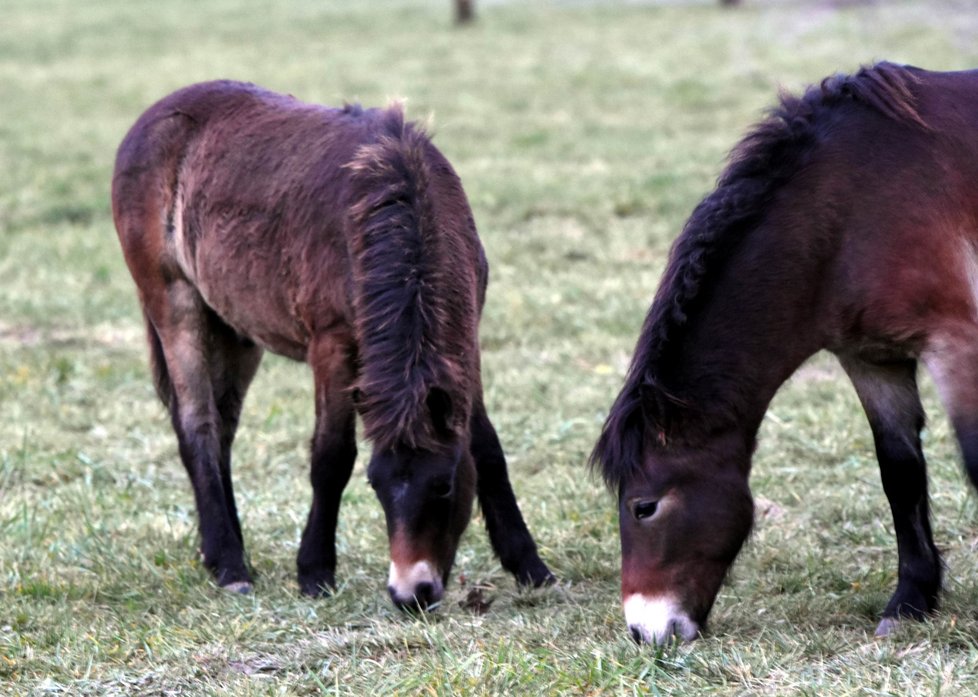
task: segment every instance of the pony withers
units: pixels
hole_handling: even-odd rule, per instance
[[[888,635],[902,618],[922,618],[936,609],[943,567],[930,530],[925,462],[919,434],[925,420],[915,379],[919,361],[929,368],[953,424],[971,482],[978,485],[978,72],[939,73],[882,63],[848,76],[831,76],[799,98],[789,95],[735,147],[714,191],[698,205],[673,246],[661,284],[646,318],[623,389],[612,407],[591,459],[618,494],[622,553],[622,594],[626,621],[636,640],[663,643],[675,636],[688,641],[701,632],[726,573],[751,529],[753,505],[747,480],[758,427],[776,390],[806,358],[823,348],[835,353],[854,385],[873,433],[885,493],[891,507],[899,557],[897,589],[883,611],[877,634]]]
[[[448,162],[419,127],[405,122],[399,106],[384,110],[312,105],[244,83],[221,81],[188,86],[151,106],[129,131],[118,151],[112,189],[113,219],[145,314],[154,384],[169,412],[196,499],[203,561],[221,587],[245,593],[252,588],[232,486],[230,452],[244,397],[265,349],[311,365],[315,389],[315,427],[311,447],[312,504],[297,558],[299,586],[308,596],[326,593],[334,586],[336,525],[339,503],[356,458],[355,415],[358,411],[373,449],[367,475],[385,511],[391,559],[388,589],[398,607],[428,609],[440,600],[477,494],[495,553],[520,584],[538,586],[552,580],[525,525],[509,482],[505,458],[482,398],[478,328],[487,282],[487,264],[461,183]]]

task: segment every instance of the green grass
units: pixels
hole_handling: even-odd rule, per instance
[[[931,622],[909,626],[888,641],[873,641],[875,621],[895,584],[896,550],[867,427],[851,389],[829,357],[819,355],[780,391],[763,426],[752,479],[754,493],[772,503],[718,599],[709,636],[684,648],[639,648],[627,637],[619,608],[617,523],[614,501],[583,464],[620,382],[672,238],[719,171],[723,156],[783,85],[794,90],[833,72],[882,58],[948,70],[978,65],[978,15],[965,0],[870,3],[750,0],[738,11],[723,11],[713,3],[483,2],[474,27],[454,29],[448,1],[130,2],[123,0],[6,0],[0,21],[0,692],[7,694],[601,694],[975,694],[978,690],[978,581],[976,508],[931,386],[925,383],[935,534],[948,562],[944,610]],[[307,445],[313,419],[308,369],[269,356],[248,398],[235,452],[238,498],[257,587],[248,598],[218,592],[196,559],[195,511],[172,433],[149,383],[136,296],[114,236],[107,196],[115,147],[136,117],[152,101],[183,84],[216,77],[247,79],[314,101],[379,103],[405,96],[413,118],[433,117],[436,140],[465,182],[493,269],[482,335],[487,397],[526,517],[561,584],[548,590],[520,593],[492,556],[478,515],[463,540],[449,594],[440,611],[420,619],[403,618],[386,599],[387,550],[382,514],[359,465],[340,511],[338,593],[320,602],[298,597],[293,564],[308,504]],[[476,583],[495,600],[488,615],[473,616],[458,604]]]

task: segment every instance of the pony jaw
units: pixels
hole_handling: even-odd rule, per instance
[[[700,628],[679,605],[675,598],[669,595],[649,596],[634,592],[623,599],[623,606],[626,623],[634,639],[639,643],[651,643],[662,645],[669,643],[674,636],[683,641],[691,641],[699,635]]]

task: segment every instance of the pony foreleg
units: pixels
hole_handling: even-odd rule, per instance
[[[876,632],[877,636],[885,636],[893,630],[900,618],[920,619],[936,609],[941,583],[941,565],[939,553],[933,541],[929,520],[926,466],[919,435],[924,423],[924,415],[916,383],[916,361],[910,360],[882,365],[871,364],[855,359],[843,359],[842,363],[852,381],[866,413],[872,430],[884,490],[890,505],[897,539],[899,564],[897,589],[884,610],[882,620]]]
[[[335,535],[341,496],[352,472],[357,453],[355,433],[355,413],[348,389],[353,377],[353,371],[347,363],[345,353],[328,342],[314,343],[309,356],[316,382],[316,424],[312,443],[310,479],[313,491],[312,505],[302,537],[297,560],[298,581],[302,594],[315,597],[328,594],[335,585]]]
[[[477,494],[492,546],[503,567],[512,573],[520,585],[537,587],[554,582],[554,577],[537,553],[537,547],[523,519],[508,477],[505,456],[495,430],[488,418],[481,396],[473,406],[470,424],[471,434],[470,449],[477,471]]]

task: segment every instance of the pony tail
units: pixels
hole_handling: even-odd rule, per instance
[[[174,405],[174,392],[166,362],[160,337],[151,320],[144,310],[144,317],[153,383],[159,398],[167,409],[172,409]]]
[[[437,441],[428,414],[428,398],[443,372],[436,350],[437,299],[432,296],[431,283],[438,270],[429,268],[424,246],[432,243],[429,232],[433,225],[433,215],[427,197],[429,170],[425,156],[429,143],[426,133],[405,121],[399,103],[380,114],[381,123],[375,141],[361,147],[346,168],[351,172],[353,225],[350,236],[356,335],[359,345],[360,375],[356,386],[361,396],[359,403],[367,437],[383,449],[400,443],[413,448],[432,448]]]

